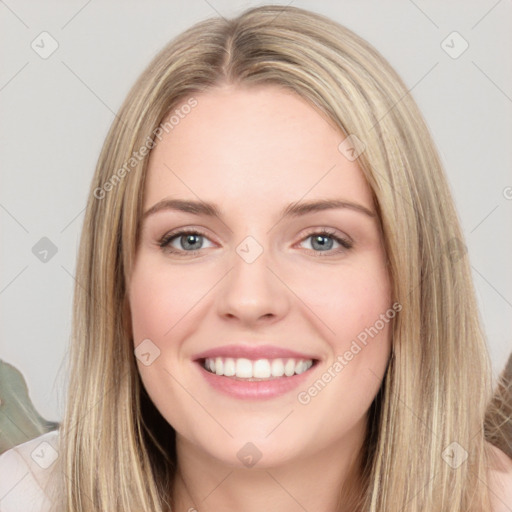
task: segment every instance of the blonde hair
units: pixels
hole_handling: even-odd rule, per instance
[[[67,512],[171,510],[170,486],[176,467],[174,432],[153,405],[143,387],[136,366],[126,292],[138,244],[143,195],[149,152],[156,142],[159,126],[177,107],[202,92],[224,83],[247,87],[271,85],[287,88],[307,100],[342,134],[355,136],[366,145],[357,160],[372,190],[383,231],[395,301],[403,305],[392,329],[392,352],[383,383],[368,413],[368,429],[363,462],[364,485],[355,510],[370,512],[405,511],[424,512],[476,512],[490,509],[487,468],[490,455],[484,436],[485,412],[492,395],[491,368],[479,317],[464,240],[443,169],[427,127],[405,84],[382,56],[370,44],[346,28],[318,14],[292,7],[263,6],[251,9],[230,20],[215,18],[200,22],[176,38],[157,55],[131,89],[108,133],[91,185],[77,263],[69,387],[66,410],[61,430],[62,503],[58,504]],[[443,453],[454,441],[468,453],[468,459],[456,469],[446,462]]]

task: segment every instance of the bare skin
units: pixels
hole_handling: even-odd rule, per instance
[[[392,307],[385,251],[369,187],[357,162],[348,160],[337,148],[344,138],[320,113],[298,96],[273,86],[247,89],[227,85],[196,96],[198,104],[151,152],[144,201],[144,212],[166,198],[217,203],[223,219],[167,209],[146,216],[134,271],[128,286],[135,347],[148,338],[161,352],[151,365],[138,364],[141,378],[153,402],[177,433],[179,475],[173,489],[176,511],[260,511],[272,503],[272,511],[351,511],[347,496],[359,486],[357,462],[365,438],[366,414],[380,386],[389,359],[391,322],[378,322],[377,334],[353,345],[364,330],[374,325]],[[317,361],[301,387],[269,399],[238,399],[220,392],[208,383],[194,357],[201,351],[229,344],[272,345],[313,355]],[[332,198],[355,203],[369,210],[370,215],[349,207],[315,211],[296,217],[282,217],[279,212],[291,203],[301,203]],[[175,237],[162,249],[160,239],[179,228],[201,230],[191,250],[188,235]],[[236,455],[249,443],[257,448],[261,458],[250,468]],[[236,250],[249,235],[256,241],[249,250],[263,250],[250,264]],[[322,228],[352,243],[348,249],[329,235],[322,239]],[[329,382],[317,393],[308,391],[319,378]],[[345,494],[338,504],[342,486]]]
[[[489,487],[491,491],[492,512],[512,512],[512,460],[502,451],[493,445],[489,445],[493,454],[493,458],[490,462],[489,475]]]

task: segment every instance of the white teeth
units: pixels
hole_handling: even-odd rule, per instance
[[[280,377],[284,375],[284,364],[282,359],[273,359],[271,365],[271,372],[272,376],[276,377]]]
[[[271,369],[270,362],[265,359],[261,359],[253,362],[253,377],[258,378],[267,378],[271,376]]]
[[[225,376],[234,376],[236,372],[236,368],[235,361],[233,358],[226,358],[224,362],[223,372]]]
[[[223,375],[223,361],[221,357],[217,357],[215,360],[215,373],[218,375]]]
[[[294,374],[295,370],[295,360],[293,359],[288,359],[288,360],[284,366],[284,372],[286,376],[291,376]]]
[[[253,378],[253,369],[252,362],[248,359],[242,358],[238,358],[240,359],[236,359],[235,374],[237,377],[244,378]]]
[[[295,368],[295,372],[296,374],[300,374],[306,371],[309,367],[306,361],[300,361],[296,364]]]
[[[267,379],[273,377],[288,377],[301,374],[308,370],[313,364],[313,360],[307,360],[290,358],[286,359],[260,359],[255,361],[244,358],[229,358],[218,357],[214,358],[206,358],[204,362],[204,367],[209,371],[218,375],[230,377],[235,376],[239,378],[252,379]]]

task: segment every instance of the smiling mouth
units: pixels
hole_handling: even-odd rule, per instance
[[[285,358],[263,359],[252,360],[245,358],[214,357],[216,358],[205,358],[198,361],[205,370],[213,374],[230,378],[234,380],[249,381],[261,381],[292,377],[303,373],[309,370],[319,361],[315,359]]]

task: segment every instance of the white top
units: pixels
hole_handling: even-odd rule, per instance
[[[56,461],[59,455],[58,447],[58,429],[37,437],[6,451],[0,455],[0,512],[48,512],[52,503],[47,487],[50,482],[50,477]]]

